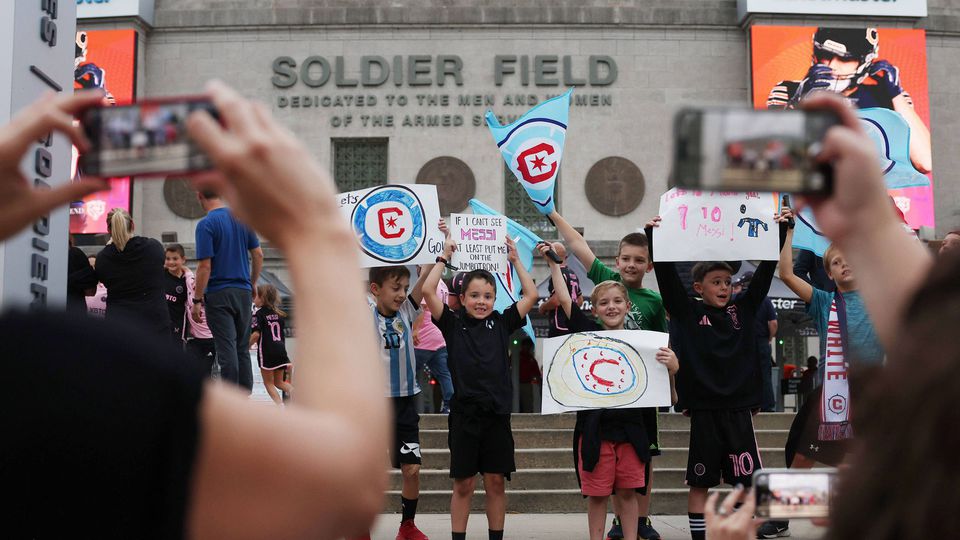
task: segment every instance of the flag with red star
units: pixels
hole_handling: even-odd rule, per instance
[[[569,106],[572,88],[565,93],[548,100],[532,108],[514,122],[502,127],[493,112],[488,110],[486,114],[486,121],[496,143],[508,167],[525,189],[538,211],[546,215],[555,210],[554,194],[556,179],[559,173],[569,115]]]

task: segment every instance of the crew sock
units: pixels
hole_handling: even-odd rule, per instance
[[[703,513],[688,513],[688,518],[690,527],[691,539],[694,540],[705,540],[705,530],[706,532],[705,518]]]
[[[466,532],[452,532],[452,540],[466,540]]]
[[[402,521],[413,520],[416,514],[418,499],[407,499],[401,496]]]
[[[488,529],[489,540],[503,540],[504,531],[502,530],[494,530]]]

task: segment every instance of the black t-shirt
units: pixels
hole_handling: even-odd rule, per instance
[[[4,501],[2,536],[9,538],[183,538],[200,427],[198,418],[204,378],[197,365],[164,339],[157,338],[134,326],[62,313],[9,313],[0,318],[0,337],[9,366],[19,365],[26,369],[7,369],[0,371],[4,391],[0,395],[0,433],[4,433],[0,451],[0,492]]]
[[[548,314],[549,325],[549,337],[555,337],[567,334],[576,331],[569,328],[568,319],[562,308],[559,307]],[[579,277],[572,270],[563,265],[560,269],[563,278],[574,304],[577,304],[577,299],[582,293],[579,281]],[[555,290],[552,279],[548,282],[548,292],[552,296]]]
[[[468,316],[464,308],[454,311],[445,306],[438,321],[433,313],[433,321],[440,330],[447,344],[448,364],[455,390],[450,409],[459,412],[466,405],[501,414],[509,414],[512,409],[512,378],[507,351],[510,336],[525,325],[526,318],[521,318],[515,303],[501,313],[494,310],[486,319],[476,319]]]
[[[159,242],[151,238],[137,236],[130,239],[122,252],[112,244],[108,245],[97,255],[96,272],[100,280],[108,290],[106,315],[107,319],[122,319],[135,322],[148,330],[165,337],[170,334],[170,319],[163,293],[164,275],[168,273],[163,267],[165,256],[163,247]]]
[[[259,332],[258,351],[266,358],[286,358],[287,355],[285,347],[285,317],[281,316],[271,309],[266,307],[262,307],[253,315],[251,325],[252,331]]]
[[[79,247],[69,247],[68,262],[67,293],[67,306],[68,310],[82,313],[86,313],[86,290],[97,288],[97,276],[86,255]]]
[[[716,409],[742,409],[759,407],[762,400],[762,375],[760,369],[756,319],[759,308],[768,293],[776,267],[776,261],[762,261],[758,266],[750,285],[746,291],[721,308],[708,305],[698,299],[689,298],[672,262],[655,262],[654,267],[665,307],[670,316],[671,345],[680,362],[680,368],[676,376],[677,390],[684,407],[691,410]],[[652,233],[648,230],[650,256],[654,261]],[[781,248],[785,237],[785,224],[781,224]]]
[[[163,280],[164,286],[164,293],[170,318],[172,332],[176,335],[183,336],[183,330],[186,322],[185,317],[185,304],[187,296],[186,283],[186,273],[178,277],[172,275],[169,271],[165,271]]]

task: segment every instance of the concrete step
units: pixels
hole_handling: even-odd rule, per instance
[[[587,503],[577,489],[555,489],[516,491],[507,489],[507,513],[560,513],[585,512]],[[651,501],[651,513],[655,515],[684,515],[687,511],[687,489],[658,489],[654,488]],[[418,505],[418,513],[448,513],[450,505],[450,491],[421,490]],[[482,489],[482,482],[478,480],[477,487],[471,502],[472,511],[482,512],[484,508],[484,493]],[[387,511],[399,509],[399,491],[388,491],[386,500]]]
[[[572,448],[554,448],[546,449],[516,449],[515,454],[515,461],[518,469],[566,469],[572,467],[573,459]],[[687,463],[687,448],[674,448],[662,448],[662,455],[654,458],[654,467],[663,468],[685,468]],[[422,469],[449,469],[449,451],[445,449],[428,449],[422,450]],[[769,468],[785,466],[784,451],[782,445],[771,448],[761,448],[761,457],[765,466]]]
[[[540,428],[519,428],[513,427],[513,434],[516,448],[571,448],[572,452],[573,428],[556,429]],[[421,447],[426,449],[447,448],[448,444],[447,437],[449,432],[445,429],[420,429],[420,436]],[[660,429],[660,443],[662,447],[686,447],[689,443],[689,430],[677,429]],[[762,447],[782,447],[786,441],[788,430],[758,430],[756,434],[758,444]]]
[[[513,429],[572,429],[575,424],[575,413],[552,415],[544,415],[525,413],[516,413],[512,415],[511,421]],[[788,430],[794,417],[794,413],[760,413],[753,417],[756,430]],[[660,413],[659,418],[659,429],[664,430],[678,430],[689,429],[689,418],[678,413]],[[447,429],[447,415],[433,414],[422,414],[420,422],[420,430],[438,430]]]
[[[566,469],[521,469],[512,474],[512,480],[508,483],[510,490],[519,491],[563,489],[576,489],[578,485],[575,472],[571,463]],[[655,462],[652,477],[652,483],[655,489],[682,489],[686,488],[685,479],[686,469],[682,467],[670,468],[663,467],[659,468]],[[421,470],[420,479],[420,489],[426,491],[450,491],[452,484],[452,480],[449,476],[449,470]],[[402,479],[398,470],[391,470],[390,476],[389,490],[400,490],[402,485]]]

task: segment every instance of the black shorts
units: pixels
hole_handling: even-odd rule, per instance
[[[691,411],[690,444],[686,477],[686,482],[690,487],[709,488],[719,485],[722,481],[732,485],[741,484],[746,487],[751,486],[752,474],[762,466],[756,441],[751,409],[740,410],[703,410]]]
[[[800,454],[817,462],[831,466],[838,466],[843,460],[849,448],[849,441],[819,441],[818,436],[820,418],[819,414],[821,402],[821,390],[818,388],[809,394],[792,422],[785,447],[786,465],[790,467],[796,454]]]
[[[416,395],[411,396],[391,398],[391,402],[394,414],[394,430],[395,436],[391,451],[392,466],[399,469],[402,464],[422,464],[419,434],[419,416],[416,405]]]
[[[515,470],[514,441],[512,434],[509,414],[482,414],[471,416],[452,411],[448,417],[448,444],[450,451],[450,478],[470,478],[479,473],[503,473],[508,481]]]
[[[657,456],[661,455],[659,436],[658,417],[659,413],[657,408],[642,408],[641,411],[643,418],[645,431],[650,444],[649,448],[651,457]]]

